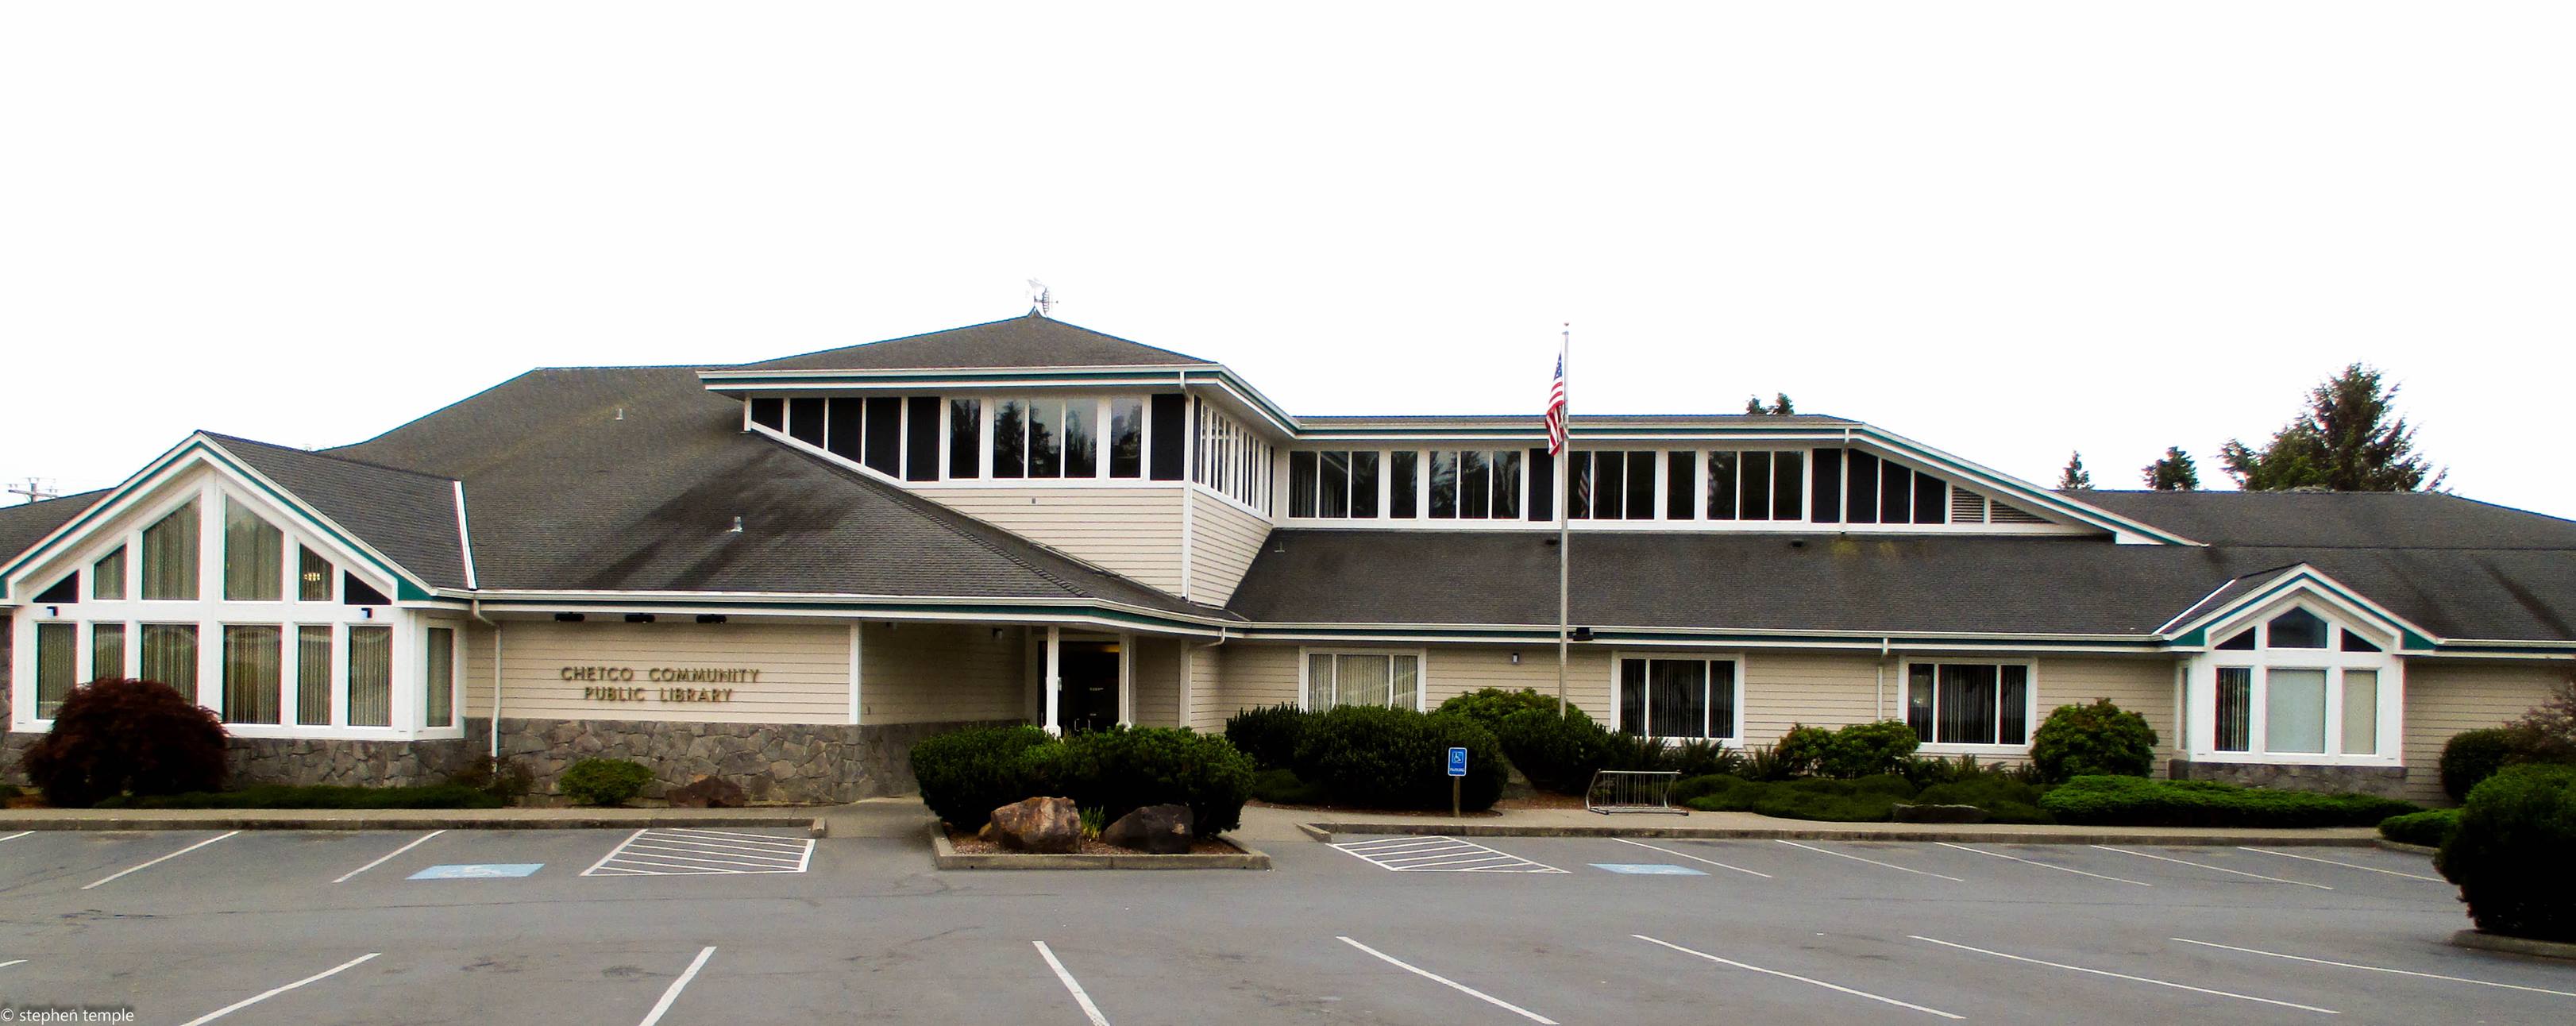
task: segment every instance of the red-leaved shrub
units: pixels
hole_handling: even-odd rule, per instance
[[[157,795],[220,790],[225,774],[225,734],[218,716],[164,683],[120,678],[105,678],[72,688],[57,711],[50,733],[27,752],[20,766],[51,806],[85,808],[118,794]]]

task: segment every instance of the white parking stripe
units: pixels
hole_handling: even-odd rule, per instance
[[[1677,851],[1622,838],[1610,839],[1670,855],[1768,879],[1775,878],[1771,875]]]
[[[1947,842],[1933,842],[1941,846],[2057,870],[2099,879],[2152,888],[2152,883],[2130,880],[2051,864],[2002,853],[1985,850]]]
[[[2208,864],[2104,845],[2090,845],[2097,849],[2122,853],[2163,861],[2197,867],[2240,876],[2325,890],[2335,890],[2330,886],[2241,871]]]
[[[2391,870],[2281,851],[2239,846],[2240,850],[2338,866],[2354,869],[2438,883],[2450,883],[2444,878]]]
[[[1810,851],[1834,856],[1915,874],[1964,883],[1963,879],[1892,864],[1817,847],[1783,839],[1775,839],[1779,843]]]
[[[1547,1026],[1557,1026],[1555,1020],[1399,960],[1348,936],[1338,936],[1339,940],[1359,950],[1397,967],[1422,977],[1442,984],[1458,991]]]
[[[1044,941],[1032,941],[1034,946],[1075,1000],[1093,1026],[1110,1026],[1108,1021],[1076,979],[1068,971]]]
[[[432,831],[332,881],[335,884],[344,882],[368,870],[376,867],[414,848],[432,838],[447,831],[443,829]]]
[[[774,857],[793,862],[803,849],[802,843],[786,847],[782,847],[675,836],[666,831],[652,834],[648,839],[649,843],[668,847],[736,853],[751,857]]]
[[[2170,939],[2177,942],[2296,961],[2398,975],[2576,998],[2576,992],[2556,990],[2421,972],[2347,963],[2175,937]]]
[[[612,847],[611,851],[606,854],[592,866],[585,870],[581,875],[588,876],[598,872],[601,868],[617,857],[627,844],[644,835],[648,831],[644,829],[638,829],[617,845]]]
[[[581,876],[624,876],[801,873],[809,869],[814,841],[758,835],[648,828],[630,834]]]
[[[0,968],[5,968],[25,963],[25,959],[15,959],[17,960],[0,961]]]
[[[667,832],[671,832],[727,838],[750,841],[786,844],[802,844],[802,839],[760,834],[720,831],[698,828],[667,828]]]
[[[187,1022],[182,1026],[199,1026],[264,1000],[326,978],[378,957],[382,953],[370,953],[325,971],[253,996]]]
[[[697,955],[687,968],[676,978],[638,1026],[655,1026],[669,1010],[685,987],[699,972],[718,948],[706,945]]]
[[[2181,990],[2327,1014],[2340,1014],[2336,1010],[2229,992],[2104,970],[2052,962],[1969,946],[1918,935],[1908,935],[1912,939],[2015,961],[2101,976],[2151,984]]]
[[[1534,873],[1563,874],[1567,871],[1461,839],[1446,836],[1430,838],[1412,846],[1390,851],[1374,841],[1337,843],[1330,846],[1376,866],[1396,872],[1439,872]]]
[[[196,843],[176,851],[120,871],[81,887],[82,890],[92,889],[127,875],[180,856],[240,833],[238,829]]]
[[[1794,974],[1738,962],[1643,935],[1631,935],[1638,939],[1720,964],[1810,984],[1834,991],[1955,1020],[1962,1020],[1964,1016]]]
[[[35,831],[23,831],[0,838],[0,842],[17,839],[23,837],[28,836]]]

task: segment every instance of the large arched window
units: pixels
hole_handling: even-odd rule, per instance
[[[2191,718],[2189,749],[2195,759],[2250,762],[2396,764],[2402,670],[2389,651],[2396,639],[2316,604],[2276,605],[2217,626],[2211,651],[2195,658],[2190,674]]]

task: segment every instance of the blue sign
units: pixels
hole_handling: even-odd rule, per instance
[[[541,868],[543,864],[453,864],[432,866],[417,872],[406,878],[413,880],[514,878],[530,876]]]
[[[1464,747],[1450,747],[1448,752],[1447,775],[1454,777],[1464,777],[1467,773],[1468,750]]]

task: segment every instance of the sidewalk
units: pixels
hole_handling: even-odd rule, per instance
[[[2217,845],[2260,843],[2279,846],[2372,846],[2379,841],[2373,828],[2278,829],[2274,828],[2113,827],[2047,825],[1843,823],[1780,819],[1739,812],[1604,815],[1577,809],[1523,809],[1464,816],[1246,806],[1241,836],[1258,841],[1287,841],[1301,837],[1330,841],[1345,835],[1433,834],[1457,837],[1605,837],[1725,839],[1803,839],[1975,843]]]
[[[566,808],[313,810],[189,809],[21,809],[0,811],[0,832],[31,830],[238,830],[619,829],[714,827],[784,827],[813,830],[818,837],[916,837],[928,812],[915,797],[868,800],[837,806],[706,809],[648,808]]]

